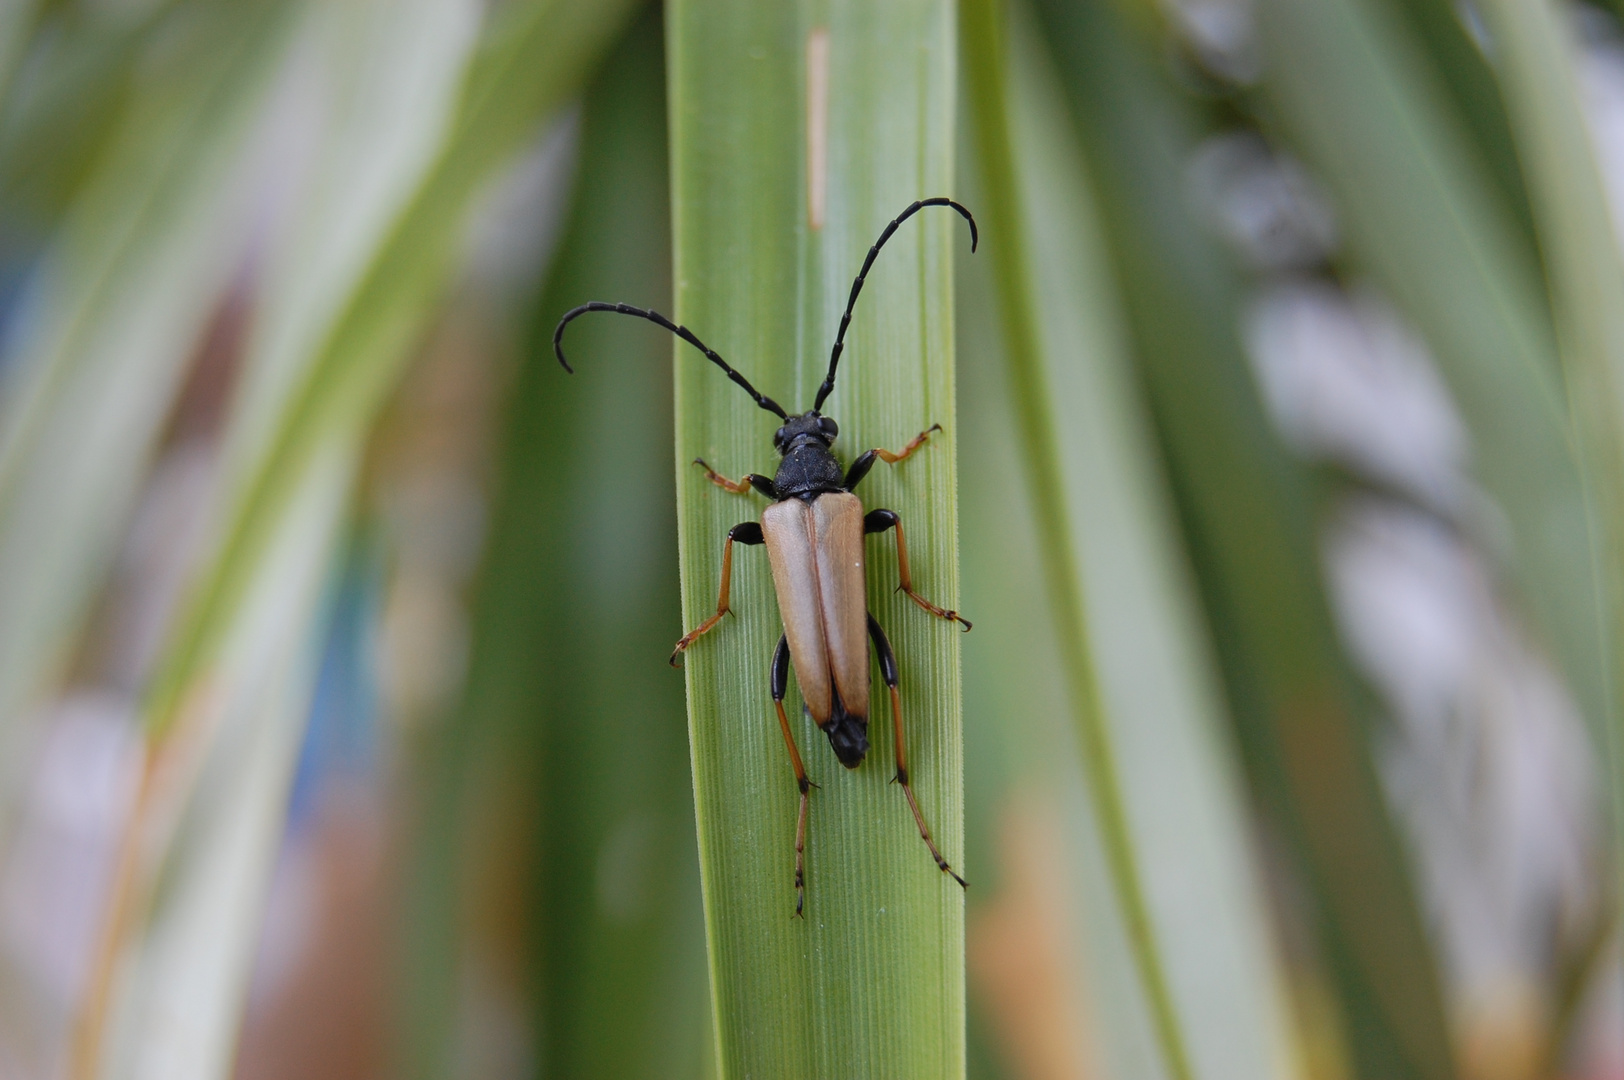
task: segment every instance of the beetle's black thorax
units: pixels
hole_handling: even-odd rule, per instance
[[[784,455],[773,482],[781,499],[798,498],[809,500],[821,494],[843,490],[844,473],[830,447],[838,429],[834,421],[813,411],[789,418],[774,436],[775,447]]]
[[[843,470],[827,444],[813,435],[797,440],[787,450],[777,471],[774,482],[780,497],[810,499],[820,494],[842,490]]]

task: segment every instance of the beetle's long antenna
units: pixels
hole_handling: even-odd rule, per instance
[[[761,408],[787,419],[787,413],[778,403],[756,390],[747,379],[725,362],[721,356],[707,346],[684,326],[677,325],[656,311],[644,309],[621,303],[610,303],[593,301],[579,306],[567,312],[557,325],[553,338],[554,353],[566,371],[573,374],[573,370],[565,358],[561,343],[565,327],[574,319],[588,312],[608,312],[639,317],[659,325],[697,348],[749,394]]]
[[[844,347],[844,338],[851,320],[853,308],[866,278],[881,248],[903,222],[923,208],[931,206],[947,206],[958,212],[968,223],[971,231],[972,254],[978,245],[978,230],[971,212],[962,205],[946,197],[934,197],[914,202],[886,226],[868,253],[860,270],[853,283],[845,312],[842,317],[832,351],[827,374],[817,393],[813,409],[818,412],[834,385],[837,366]]]

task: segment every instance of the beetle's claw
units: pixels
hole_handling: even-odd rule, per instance
[[[940,870],[955,880],[963,888],[968,889],[968,882],[960,876],[942,856],[933,850],[933,854],[935,857]]]

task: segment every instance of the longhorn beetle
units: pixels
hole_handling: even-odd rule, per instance
[[[743,522],[730,530],[724,543],[717,612],[677,641],[670,664],[728,614],[733,543],[766,545],[784,630],[771,661],[771,694],[801,796],[795,843],[796,916],[804,907],[804,853],[810,782],[783,707],[789,667],[793,664],[805,711],[828,737],[837,759],[854,770],[867,754],[870,672],[865,635],[873,641],[891,700],[895,742],[896,774],[923,840],[939,868],[964,886],[933,840],[908,778],[896,659],[882,628],[867,609],[863,535],[894,529],[901,591],[927,613],[972,628],[959,613],[936,606],[913,590],[902,522],[894,510],[876,509],[865,514],[854,490],[878,459],[893,464],[910,457],[940,425],[935,423],[896,452],[876,447],[861,453],[844,474],[831,448],[839,432],[836,422],[819,411],[833,387],[855,301],[879,252],[901,224],[925,207],[945,205],[969,222],[973,253],[979,240],[972,213],[954,200],[937,197],[914,202],[887,225],[871,248],[854,280],[832,349],[828,369],[811,410],[792,417],[686,328],[649,309],[592,301],[566,312],[555,329],[553,344],[559,363],[572,374],[560,343],[568,323],[588,312],[608,312],[647,319],[697,348],[751,396],[758,406],[784,420],[773,439],[782,459],[774,478],[752,473],[737,481],[727,480],[701,459],[694,460],[710,481],[730,492],[747,495],[752,488],[772,501],[757,522]]]

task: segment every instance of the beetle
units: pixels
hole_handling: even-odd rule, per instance
[[[972,624],[957,612],[934,604],[913,589],[901,517],[888,508],[865,512],[854,490],[878,459],[894,465],[910,457],[941,426],[935,423],[895,452],[876,447],[862,452],[844,472],[831,448],[840,431],[836,422],[819,411],[832,390],[855,303],[880,250],[904,222],[926,207],[949,207],[968,221],[973,254],[979,239],[972,212],[950,198],[934,197],[914,202],[887,225],[870,249],[852,285],[831,352],[828,368],[811,410],[791,416],[686,328],[651,310],[620,303],[589,302],[564,313],[553,334],[554,353],[566,372],[573,373],[561,345],[566,326],[591,311],[630,315],[656,323],[699,350],[764,409],[783,420],[772,440],[782,459],[773,478],[751,473],[734,482],[717,473],[702,459],[694,459],[709,481],[734,494],[759,493],[772,501],[759,518],[732,527],[724,542],[717,612],[677,641],[670,664],[728,615],[733,544],[766,546],[784,630],[771,659],[771,693],[801,797],[795,839],[796,916],[803,915],[805,842],[810,782],[783,707],[789,669],[793,665],[805,712],[827,736],[838,761],[851,770],[867,756],[870,671],[866,638],[872,641],[891,700],[896,758],[895,781],[901,786],[921,836],[941,872],[966,885],[935,844],[913,791],[907,765],[896,659],[883,630],[866,606],[864,535],[894,530],[901,591],[926,612],[969,630]]]

